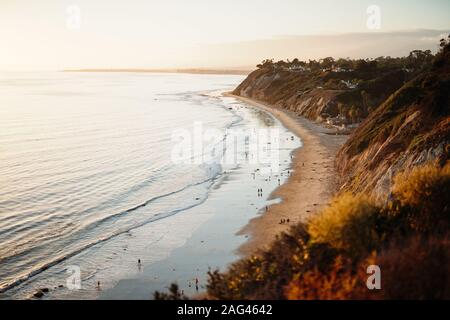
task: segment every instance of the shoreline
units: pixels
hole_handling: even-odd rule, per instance
[[[296,115],[286,110],[280,109],[249,98],[237,96],[231,93],[226,93],[225,95],[267,112],[274,116],[289,130],[301,139],[303,145],[293,152],[292,169],[292,174],[286,182],[272,192],[269,199],[280,198],[281,202],[268,207],[267,211],[250,220],[248,224],[237,233],[241,235],[249,235],[249,240],[239,247],[238,253],[243,256],[251,255],[268,247],[279,233],[289,231],[290,225],[304,221],[316,213],[325,205],[329,203],[337,188],[336,182],[337,174],[335,168],[335,154],[348,137],[343,135],[336,135],[336,131]],[[280,224],[280,219],[290,219],[290,224]]]
[[[260,164],[250,164],[228,169],[212,188],[206,201],[200,207],[191,209],[173,218],[181,220],[192,220],[192,215],[196,212],[202,216],[210,216],[186,240],[184,244],[176,248],[163,259],[144,266],[142,272],[134,276],[120,279],[114,286],[103,293],[99,298],[107,300],[124,299],[145,299],[156,291],[167,292],[168,285],[174,282],[178,284],[180,291],[196,300],[201,299],[207,295],[206,288],[208,271],[215,270],[225,271],[231,264],[240,259],[239,248],[247,242],[249,237],[237,232],[247,225],[249,221],[258,216],[261,210],[272,203],[270,197],[256,196],[255,191],[262,186],[270,191],[265,195],[270,195],[278,186],[276,179],[268,180],[266,176],[257,175],[251,178],[256,169],[260,168]],[[224,108],[228,111],[232,109],[243,117],[242,123],[250,127],[261,122],[261,117],[272,119],[272,115],[255,108],[251,108],[242,105],[236,106],[236,100],[232,98]],[[290,167],[288,161],[290,154],[296,150],[299,143],[298,137],[293,143],[290,139],[280,154],[283,160],[281,170],[286,172]],[[284,140],[288,140],[292,134],[288,128],[279,122],[275,124],[282,129]],[[288,177],[284,175],[282,184],[287,181]],[[194,285],[198,278],[199,288]],[[292,148],[287,147],[295,142]],[[225,96],[222,92],[219,97]]]
[[[206,288],[208,270],[223,270],[240,258],[238,248],[247,242],[248,236],[236,234],[252,219],[258,216],[262,209],[272,204],[267,198],[278,186],[277,179],[267,180],[266,175],[251,175],[262,166],[256,162],[237,166],[232,163],[208,190],[205,200],[200,204],[172,216],[168,219],[161,219],[132,229],[125,233],[61,262],[56,266],[49,268],[6,292],[0,299],[34,299],[33,294],[41,288],[48,288],[49,292],[41,299],[149,299],[155,291],[165,292],[170,283],[176,282],[184,292],[190,296],[203,293]],[[274,121],[264,121],[273,116],[258,109],[238,104],[236,99],[225,99],[221,95],[213,94],[207,98],[210,103],[205,104],[204,108],[211,108],[210,104],[215,103],[218,97],[221,101],[218,105],[231,121],[237,116],[241,119],[236,125],[250,128],[272,126]],[[300,144],[300,139],[290,140],[292,133],[277,120],[276,124],[283,136],[284,145],[280,150],[280,168],[282,172],[290,169],[291,155]],[[83,282],[82,290],[68,290],[64,285],[66,273],[62,271],[72,265],[77,265],[90,275]],[[140,208],[142,214],[152,209],[149,205]],[[257,188],[264,188],[264,195],[257,196]],[[102,265],[101,269],[88,269],[92,265]],[[289,177],[285,175],[280,177],[283,184]],[[195,286],[196,278],[199,282],[199,291]],[[198,193],[192,193],[191,197],[198,197]],[[99,280],[101,284],[101,289],[96,285]],[[229,118],[230,110],[235,115]],[[137,264],[138,258],[143,263]]]
[[[137,256],[144,261],[143,266],[137,266],[131,248],[139,248],[139,243],[149,244],[153,233],[166,226],[167,222],[163,221],[135,229],[125,236],[128,250],[123,253],[122,242],[117,245],[112,241],[107,251],[119,251],[124,255],[132,255],[133,259],[124,259],[132,272],[124,276],[119,276],[118,281],[111,286],[102,277],[101,282],[106,288],[100,292],[93,287],[86,287],[74,296],[69,292],[62,292],[56,287],[54,291],[60,297],[80,298],[92,290],[96,290],[94,299],[148,299],[155,290],[165,290],[166,286],[173,281],[178,283],[185,292],[194,296],[196,292],[192,284],[193,279],[199,278],[201,291],[196,293],[201,295],[205,288],[207,271],[211,268],[222,268],[238,260],[241,256],[251,254],[271,243],[280,232],[287,231],[290,225],[304,218],[301,208],[317,198],[326,199],[335,191],[332,187],[324,194],[317,191],[316,198],[310,198],[302,204],[298,199],[314,190],[309,184],[323,186],[323,179],[305,180],[309,165],[319,165],[322,169],[328,165],[319,163],[320,157],[333,150],[331,161],[334,170],[334,153],[339,146],[333,139],[344,141],[345,137],[330,135],[331,130],[298,117],[293,117],[283,110],[272,108],[257,101],[228,94],[224,95],[245,103],[245,109],[267,113],[277,118],[286,130],[287,138],[294,134],[301,138],[303,146],[297,148],[298,144],[283,157],[286,168],[293,170],[292,176],[283,178],[282,186],[276,186],[276,181],[272,180],[273,185],[266,197],[253,198],[256,188],[268,181],[249,179],[248,184],[242,184],[254,169],[249,167],[247,172],[238,169],[229,173],[220,184],[220,192],[213,191],[209,196],[207,204],[187,210],[184,214],[176,215],[169,221],[170,230],[176,230],[177,225],[184,226],[198,220],[203,222],[186,234],[184,243],[180,243],[167,255],[159,256],[154,261],[141,255]],[[179,232],[165,233],[157,242],[169,244],[179,240]],[[233,199],[237,206],[234,215],[230,215],[230,207],[222,206],[224,191],[227,199]],[[44,285],[38,284],[16,294],[33,292],[35,287],[48,287],[47,280],[43,278]],[[290,224],[278,224],[281,218],[290,218]],[[281,198],[282,202],[270,205],[270,199]],[[227,236],[232,237],[226,246],[220,245]],[[321,178],[326,177],[315,169],[309,173],[319,174]],[[328,142],[335,147],[330,149],[322,144]],[[217,212],[212,214],[211,208],[222,208]],[[294,156],[288,165],[290,155]],[[265,212],[266,203],[270,209]],[[304,156],[313,155],[311,159]],[[96,255],[95,250],[89,254]],[[306,182],[306,187],[301,184]]]

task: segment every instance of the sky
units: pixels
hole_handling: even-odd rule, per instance
[[[317,58],[333,55],[356,57],[373,54],[400,55],[415,47],[422,48],[436,48],[438,38],[450,30],[450,0],[368,0],[263,0],[70,0],[0,0],[0,36],[2,43],[0,50],[0,70],[55,70],[77,68],[169,68],[206,67],[211,68],[244,67],[254,64],[265,58]],[[380,9],[377,28],[368,28],[367,20],[378,16],[378,12],[366,13],[370,5],[375,5]]]

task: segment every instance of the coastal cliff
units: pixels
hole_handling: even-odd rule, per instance
[[[354,192],[367,192],[371,191],[379,198],[384,199],[389,192],[392,183],[392,179],[398,172],[408,170],[431,161],[437,161],[440,166],[444,165],[449,158],[450,146],[450,51],[447,46],[438,57],[430,69],[422,73],[404,85],[376,109],[368,117],[353,133],[337,155],[336,164],[341,177],[343,190],[350,190]]]
[[[347,125],[358,122],[369,114],[375,107],[403,85],[412,75],[398,67],[377,70],[327,69],[312,70],[308,69],[300,71],[274,65],[268,65],[253,72],[234,90],[233,94],[257,100],[279,108],[283,108],[314,121],[340,125]]]
[[[225,273],[211,272],[207,291],[211,297],[225,299],[450,299],[450,244],[449,240],[450,220],[448,200],[450,196],[450,166],[449,162],[450,112],[449,92],[450,84],[450,39],[441,41],[441,50],[430,65],[423,67],[405,84],[395,81],[384,87],[393,94],[379,95],[380,105],[372,110],[368,110],[364,120],[352,133],[337,154],[336,165],[341,181],[341,188],[330,204],[314,213],[308,221],[296,224],[287,232],[280,235],[268,249],[233,264]],[[309,93],[313,98],[293,95],[301,84],[282,84],[291,75],[259,69],[235,90],[235,94],[245,95],[286,108],[311,119],[321,119],[336,112],[331,103],[347,95],[359,96],[353,90],[333,91],[316,89]],[[381,290],[368,290],[368,266],[378,266],[382,273],[383,285]],[[384,76],[370,81],[368,92],[376,82],[382,87]]]
[[[379,59],[368,62],[364,60],[341,62],[341,66],[325,62],[291,63],[265,61],[234,90],[232,94],[264,102],[274,107],[289,110],[296,114],[317,122],[332,126],[342,132],[351,134],[347,142],[337,154],[336,165],[339,174],[340,190],[345,191],[361,192],[372,191],[378,199],[385,200],[392,185],[392,178],[399,172],[430,161],[435,160],[443,164],[449,157],[449,116],[450,60],[448,48],[443,48],[442,52],[430,61],[428,54],[418,51],[412,52],[408,58],[394,58]]]

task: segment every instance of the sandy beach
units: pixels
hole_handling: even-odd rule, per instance
[[[254,107],[267,111],[281,121],[283,125],[296,135],[301,138],[303,145],[295,151],[292,166],[293,172],[287,183],[283,184],[271,194],[269,198],[281,198],[282,202],[269,206],[268,211],[253,219],[238,233],[249,235],[249,240],[239,248],[239,253],[244,256],[256,253],[259,250],[266,248],[275,238],[280,233],[289,229],[290,225],[299,222],[304,221],[316,213],[324,205],[328,203],[336,190],[336,173],[334,163],[335,155],[340,146],[344,143],[348,136],[342,135],[336,135],[335,131],[296,115],[288,111],[273,107],[258,101],[234,95],[228,93],[227,96],[231,96]],[[289,219],[290,223],[280,224],[280,219]]]

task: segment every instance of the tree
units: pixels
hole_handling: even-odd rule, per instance
[[[449,44],[450,44],[450,33],[447,38],[447,39],[442,38],[440,41],[440,46],[439,44],[441,51],[443,51],[445,47]]]
[[[345,59],[341,58],[336,61],[335,62],[336,65],[341,68],[344,69],[348,70],[352,68],[352,63],[350,59]]]
[[[348,114],[351,119],[351,123],[355,123],[356,122],[355,120],[358,114],[357,112],[357,108],[353,105],[350,109],[348,113]]]
[[[378,62],[375,60],[367,60],[361,59],[356,61],[356,65],[355,70],[362,72],[369,72],[376,71],[378,67]]]
[[[333,67],[335,61],[334,58],[330,57],[326,57],[326,58],[320,60],[321,67],[325,69],[329,69]]]
[[[266,59],[262,61],[260,65],[259,63],[257,66],[258,69],[270,67],[273,67],[273,59]]]
[[[276,63],[274,64],[278,67],[288,67],[289,64],[283,60],[280,60]]]
[[[313,71],[320,69],[320,63],[315,60],[309,60],[308,65],[309,68]]]
[[[369,104],[369,94],[364,90],[361,91],[361,96],[364,109],[367,110],[368,110]]]
[[[345,107],[343,103],[338,103],[338,107],[339,115],[342,116],[344,115],[345,111]]]
[[[355,62],[355,70],[358,71],[365,71],[367,68],[367,64],[366,60],[362,59],[360,59]]]
[[[414,70],[421,69],[426,66],[431,64],[433,59],[433,56],[430,50],[424,50],[426,51],[418,50],[412,50],[406,60],[406,64],[407,68]]]
[[[362,116],[362,112],[361,109],[357,108],[355,110],[355,117],[357,122],[359,122]]]

